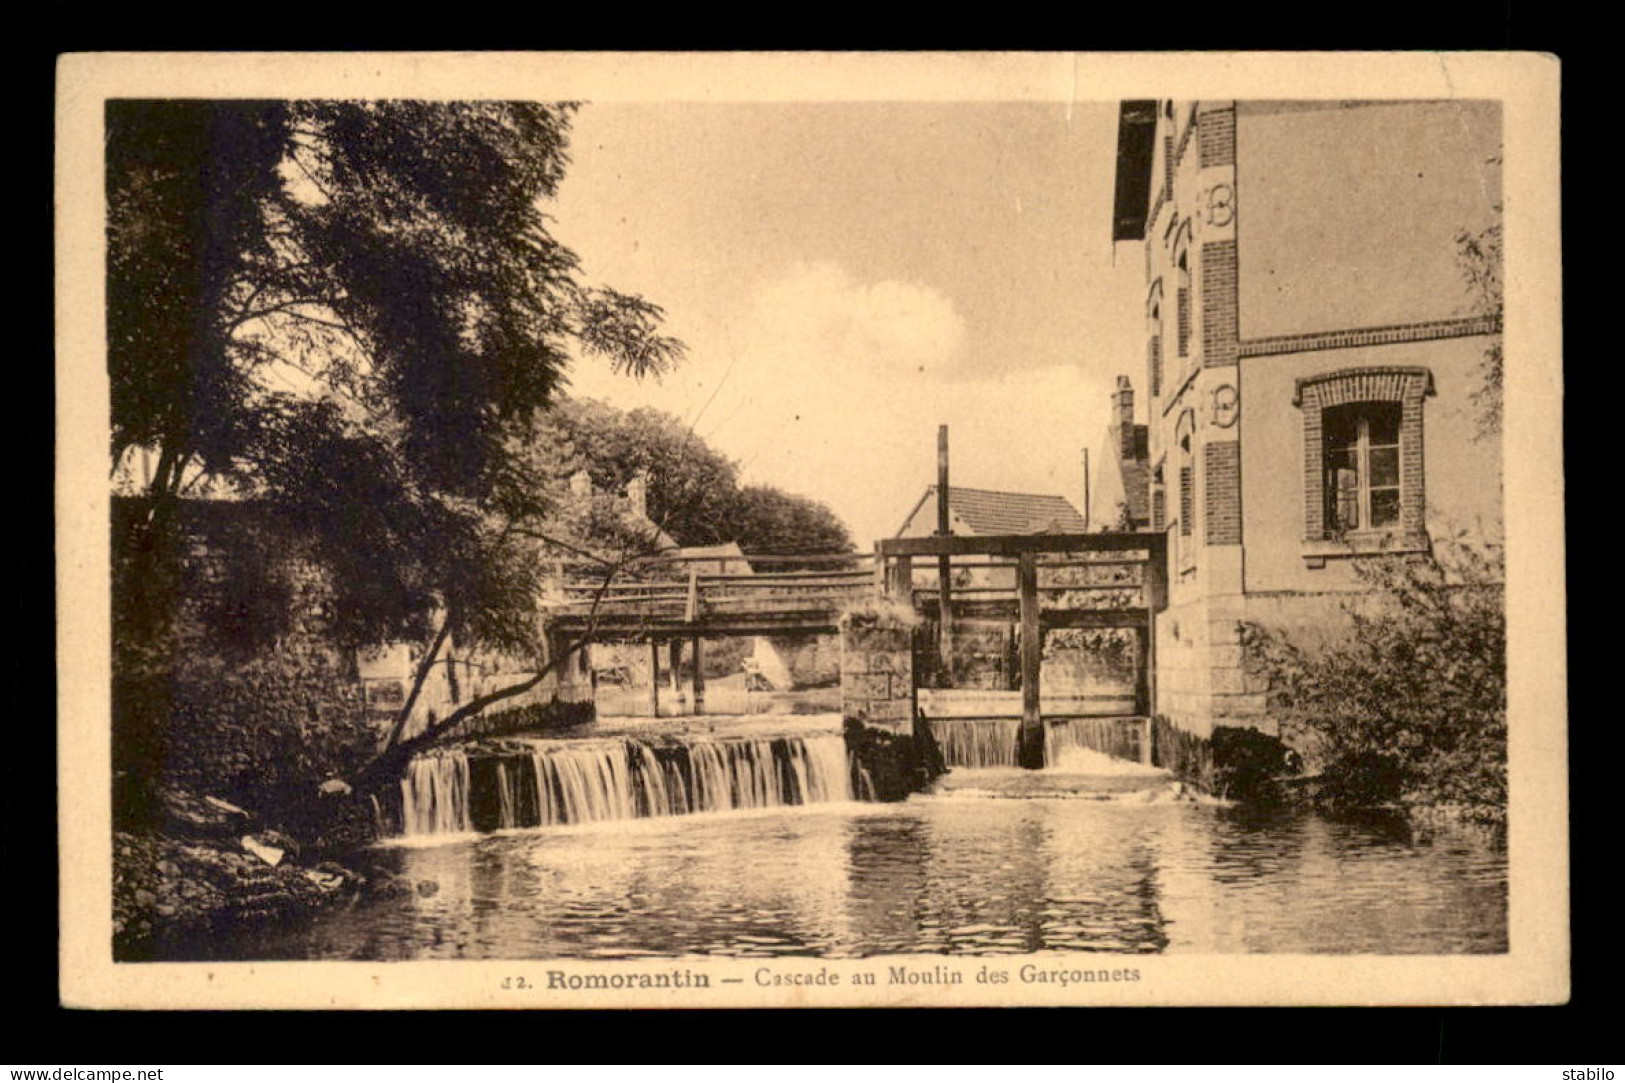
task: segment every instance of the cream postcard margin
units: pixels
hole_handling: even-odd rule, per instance
[[[59,742],[60,996],[66,1005],[109,1008],[671,1008],[808,1006],[1553,1004],[1567,1001],[1570,979],[1559,169],[1559,62],[1549,55],[1488,53],[1162,54],[149,54],[69,54],[58,66],[56,172],[58,738]],[[133,97],[264,98],[484,98],[605,101],[1110,101],[1125,98],[1349,99],[1494,98],[1504,103],[1506,305],[1505,496],[1508,564],[1510,785],[1508,954],[1492,956],[1135,956],[1138,983],[988,985],[974,980],[982,958],[930,956],[771,960],[777,974],[829,972],[835,984],[763,987],[754,975],[764,961],[682,960],[684,968],[710,976],[708,988],[549,991],[546,973],[614,975],[649,969],[637,962],[556,961],[345,963],[113,963],[111,956],[111,872],[108,492],[102,117],[106,99]],[[885,972],[893,965],[959,970],[963,984],[887,985]],[[1117,956],[1032,955],[1045,965],[1119,965]],[[877,985],[848,984],[859,970],[879,973]]]

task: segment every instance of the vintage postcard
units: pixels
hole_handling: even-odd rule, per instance
[[[1569,997],[1558,61],[1521,54],[109,54],[65,56],[58,72],[58,464],[62,1001],[89,1007],[710,1008],[780,1006],[1553,1004]]]

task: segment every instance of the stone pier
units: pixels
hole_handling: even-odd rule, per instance
[[[871,727],[902,735],[913,735],[915,704],[911,624],[884,614],[859,613],[849,615],[841,621],[841,706],[844,717],[861,720]]]

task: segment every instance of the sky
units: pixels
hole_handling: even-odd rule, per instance
[[[578,360],[571,374],[571,392],[629,408],[652,405],[680,417],[709,444],[739,462],[743,479],[823,500],[847,523],[860,547],[894,534],[935,475],[937,425],[949,424],[953,485],[1066,495],[1082,509],[1084,446],[1099,454],[1117,373],[1143,380],[1143,256],[1138,245],[1110,242],[1117,104],[925,103],[720,104],[619,102],[585,105],[575,119],[567,177],[550,207],[557,237],[577,252],[588,280],[642,295],[667,310],[666,330],[688,346],[684,364],[659,380],[615,376],[600,361]]]

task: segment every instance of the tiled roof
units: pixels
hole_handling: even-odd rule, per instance
[[[1056,533],[1080,533],[1086,531],[1087,525],[1081,514],[1066,498],[1055,495],[1015,493],[951,486],[949,490],[951,510],[968,529],[977,535]],[[927,491],[926,499],[934,499],[936,488],[932,485]]]

